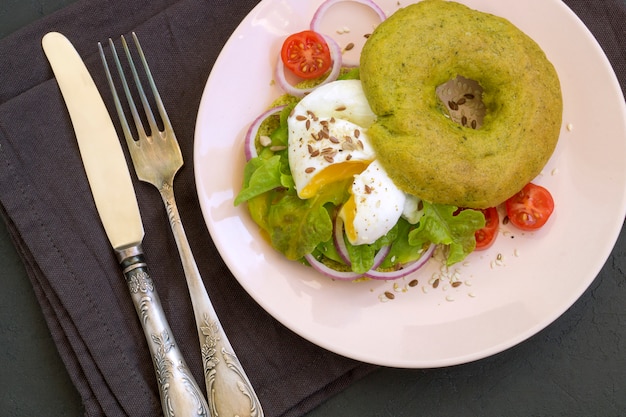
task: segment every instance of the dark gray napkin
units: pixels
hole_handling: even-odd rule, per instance
[[[178,137],[187,164],[176,178],[175,188],[181,216],[206,285],[227,333],[261,399],[267,416],[299,416],[374,368],[333,354],[304,341],[265,313],[241,288],[220,259],[203,222],[195,191],[192,154],[195,117],[203,88],[216,57],[233,30],[258,1],[254,0],[153,0],[111,1],[83,0],[0,41],[0,197],[2,213],[25,264],[58,349],[83,400],[88,416],[156,416],[161,412],[152,365],[141,328],[91,198],[67,112],[40,45],[41,37],[50,30],[61,31],[72,41],[90,69],[107,102],[111,105],[97,51],[96,43],[135,30],[140,38]],[[134,182],[146,231],[144,246],[152,274],[176,338],[197,380],[203,385],[199,348],[189,297],[176,248],[159,194],[151,185]],[[570,0],[565,2],[583,19],[601,43],[626,91],[626,4],[624,0],[583,1]]]

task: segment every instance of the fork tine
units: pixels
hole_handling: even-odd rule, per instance
[[[152,75],[146,59],[142,48],[140,44],[137,36],[135,32],[132,32],[133,39],[137,49],[139,56],[144,68],[147,78],[149,84],[153,94],[157,107],[159,114],[166,129],[173,130],[168,116]]]
[[[136,67],[126,40],[124,36],[121,36],[121,41],[128,61],[130,66],[131,73],[132,73],[136,88],[139,94],[139,97],[141,102],[151,130],[153,134],[159,130],[150,105],[148,101],[146,96],[137,71]],[[121,66],[118,66],[118,70],[121,71]],[[144,68],[148,65],[144,63]],[[129,101],[133,99],[129,97]],[[135,40],[137,45],[138,40]]]
[[[106,76],[114,101],[115,106],[122,128],[126,140],[129,147],[135,142],[129,126],[114,83],[112,77],[104,51],[101,43],[98,42],[99,53],[104,67]],[[125,78],[122,73],[122,81],[126,92],[128,88]],[[109,40],[111,47],[114,53],[114,57],[117,58],[117,55],[114,45],[113,46],[110,38]],[[132,100],[129,104],[132,110],[135,106]],[[141,125],[136,128],[144,130]],[[116,59],[116,63],[120,60]],[[136,113],[136,108],[133,112]]]

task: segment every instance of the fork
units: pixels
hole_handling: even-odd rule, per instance
[[[212,417],[223,416],[238,416],[263,417],[263,412],[259,400],[224,331],[204,285],[187,239],[174,197],[173,185],[174,177],[183,164],[182,154],[173,129],[147,63],[143,50],[134,31],[132,36],[157,108],[163,127],[160,131],[143,88],[126,39],[122,36],[121,41],[150,130],[149,135],[145,130],[131,93],[113,41],[109,38],[108,42],[118,71],[120,79],[137,132],[138,140],[134,138],[116,90],[101,43],[98,43],[100,54],[120,121],[137,176],[142,181],[152,184],[159,190],[167,212],[174,237],[177,244],[192,302],[201,349],[207,393],[207,402]]]

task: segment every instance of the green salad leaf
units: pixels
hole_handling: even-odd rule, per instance
[[[451,265],[461,261],[474,250],[476,245],[475,232],[485,225],[484,215],[480,211],[474,210],[464,210],[457,213],[458,208],[454,206],[424,203],[424,213],[416,228],[409,233],[408,241],[411,245],[420,247],[429,242],[450,246],[446,264]]]
[[[278,187],[284,186],[284,182],[289,183],[283,177],[280,167],[281,167],[280,160],[281,158],[278,154],[266,159],[259,157],[253,158],[245,165],[244,172],[244,183],[242,189],[237,196],[234,202],[235,205],[238,205],[245,201]]]

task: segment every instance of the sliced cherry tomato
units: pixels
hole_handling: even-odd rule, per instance
[[[490,247],[494,242],[498,233],[499,225],[499,214],[495,207],[480,210],[485,217],[485,226],[477,231],[475,232],[476,246],[475,250],[484,250]]]
[[[327,43],[322,35],[314,31],[308,30],[290,35],[284,42],[281,51],[281,58],[285,66],[296,75],[305,79],[310,79],[319,77],[329,70],[331,66],[331,54]]]
[[[529,183],[520,191],[508,199],[505,203],[507,215],[512,224],[523,230],[535,230],[541,228],[547,221],[551,215],[554,209],[554,201],[549,191],[543,187],[532,183]]]

